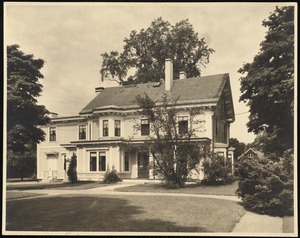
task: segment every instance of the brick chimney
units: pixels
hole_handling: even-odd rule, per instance
[[[179,79],[186,79],[186,75],[185,71],[180,71],[180,74]]]
[[[95,92],[98,93],[102,92],[104,89],[104,87],[97,87],[96,89],[95,87]]]
[[[173,85],[173,63],[171,59],[166,59],[165,62],[165,91],[171,91],[171,89]]]

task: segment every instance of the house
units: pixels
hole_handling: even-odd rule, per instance
[[[260,151],[256,150],[252,148],[249,148],[248,150],[239,156],[237,160],[240,161],[247,158],[248,159],[261,159],[265,158],[264,153]]]
[[[173,63],[168,58],[165,62],[165,77],[164,82],[148,83],[107,88],[96,88],[97,96],[80,111],[78,116],[60,117],[54,113],[49,124],[41,127],[46,134],[46,140],[37,146],[37,178],[41,180],[60,179],[67,179],[66,171],[70,158],[74,152],[77,157],[77,175],[79,180],[98,180],[104,177],[105,172],[114,167],[119,173],[122,178],[139,178],[156,179],[155,174],[149,165],[154,160],[144,144],[145,140],[149,139],[150,125],[148,119],[141,117],[137,111],[139,107],[134,102],[137,95],[141,95],[146,92],[152,100],[159,100],[164,92],[174,99],[180,96],[177,102],[178,112],[178,125],[183,131],[187,129],[189,117],[188,109],[194,107],[201,107],[202,113],[198,116],[202,123],[201,130],[197,131],[193,140],[200,143],[206,143],[212,151],[227,160],[233,160],[233,150],[228,149],[229,145],[230,125],[235,119],[230,83],[229,74],[222,74],[200,77],[186,78],[184,71],[180,73],[180,79],[173,80]],[[203,179],[203,174],[195,172],[190,176],[196,179]],[[134,130],[136,124],[140,125],[141,130]],[[130,150],[126,149],[127,144],[133,145]]]

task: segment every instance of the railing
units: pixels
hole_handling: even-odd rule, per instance
[[[45,170],[44,173],[44,178],[47,179],[55,179],[59,176],[56,175],[58,175],[58,171],[56,170]]]

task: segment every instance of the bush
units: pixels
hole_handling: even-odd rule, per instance
[[[73,154],[70,161],[68,171],[67,170],[68,179],[69,179],[71,183],[76,183],[77,181],[77,157],[74,152]]]
[[[245,159],[238,165],[237,169],[239,177],[239,181],[237,193],[242,199],[242,203],[245,208],[252,211],[263,214],[284,216],[285,215],[293,215],[293,156],[290,150],[290,152],[285,153],[284,158],[281,158],[276,161],[268,159],[261,160],[249,159]]]
[[[116,182],[121,182],[122,180],[119,176],[116,170],[114,168],[110,171],[107,171],[104,176],[103,182],[107,184],[118,183]]]
[[[204,184],[210,185],[221,184],[226,184],[234,182],[234,178],[231,174],[231,165],[226,163],[223,157],[213,156],[215,157],[203,161],[203,166],[204,178],[202,182]]]

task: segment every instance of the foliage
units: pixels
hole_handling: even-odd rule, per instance
[[[294,158],[291,150],[284,153],[284,158],[280,158],[276,161],[267,159],[260,160],[250,159],[243,159],[237,169],[239,177],[239,185],[237,193],[242,199],[242,203],[245,208],[259,213],[273,215],[279,215],[281,216],[293,214],[293,188],[294,174],[293,172],[294,168],[293,166]]]
[[[103,182],[107,184],[118,183],[116,182],[121,182],[122,180],[119,176],[116,170],[117,169],[112,168],[112,170],[111,171],[107,171],[104,176]]]
[[[7,177],[10,178],[21,178],[22,181],[24,179],[22,178],[31,177],[36,177],[36,145],[34,144],[27,144],[28,148],[26,152],[22,153],[18,152],[12,152],[12,150],[8,150],[7,153]]]
[[[44,132],[37,125],[45,125],[49,119],[46,115],[48,112],[43,105],[37,105],[37,97],[39,97],[42,91],[42,85],[38,82],[43,76],[40,71],[44,64],[43,59],[34,59],[34,55],[27,55],[20,51],[18,45],[7,46],[7,148],[8,174],[11,174],[15,171],[19,171],[21,177],[32,173],[33,167],[32,161],[36,157],[32,154],[34,153],[36,144],[44,140]]]
[[[225,158],[215,155],[211,157],[213,158],[209,158],[203,161],[202,165],[203,165],[204,178],[202,182],[204,184],[209,184],[213,185],[218,184],[226,184],[231,183],[234,181],[233,177],[231,173],[232,172],[231,167],[231,163],[226,163]]]
[[[254,58],[253,62],[245,64],[238,72],[243,74],[247,73],[246,77],[241,77],[241,92],[240,101],[246,102],[250,107],[250,112],[249,121],[247,124],[249,131],[257,134],[262,131],[265,131],[276,137],[282,146],[281,155],[285,149],[293,148],[293,137],[294,131],[293,127],[294,103],[294,6],[277,8],[270,16],[268,20],[263,20],[263,26],[267,27],[268,31],[263,42],[260,45],[260,52]],[[275,145],[274,150],[277,150]]]
[[[204,157],[208,142],[194,142],[191,140],[195,132],[203,128],[203,121],[195,119],[200,112],[199,108],[194,108],[189,111],[189,127],[185,134],[179,134],[178,127],[177,116],[178,108],[176,110],[177,100],[172,100],[165,94],[162,96],[161,101],[156,103],[145,93],[145,97],[137,96],[136,101],[140,108],[139,113],[149,119],[151,134],[150,132],[149,138],[150,140],[145,143],[145,147],[149,148],[154,159],[154,169],[158,174],[162,175],[165,182],[168,187],[173,188],[183,187],[188,177],[192,170],[196,170],[201,158]],[[137,129],[140,129],[138,124]]]
[[[164,65],[165,59],[170,58],[173,60],[174,68],[174,78],[179,78],[179,72],[184,70],[188,77],[200,76],[201,72],[201,67],[208,63],[210,54],[215,51],[207,46],[204,38],[199,39],[198,34],[194,31],[193,26],[189,23],[188,19],[180,21],[173,26],[168,21],[164,21],[161,17],[154,20],[147,29],[141,29],[139,33],[135,30],[131,31],[129,38],[124,39],[125,44],[123,48],[123,52],[113,51],[101,54],[103,60],[100,72],[103,80],[110,74],[113,80],[117,81],[123,84],[142,83],[152,81],[158,81],[164,77]],[[131,76],[126,79],[127,71],[134,68],[136,71],[133,77]]]
[[[76,183],[77,181],[77,157],[75,153],[73,153],[73,154],[70,161],[67,173],[69,179],[71,183]]]
[[[230,138],[229,141],[229,147],[231,147],[235,148],[234,153],[234,159],[236,160],[239,156],[245,152],[246,145],[244,144],[246,143],[240,142],[239,142],[237,138]]]

